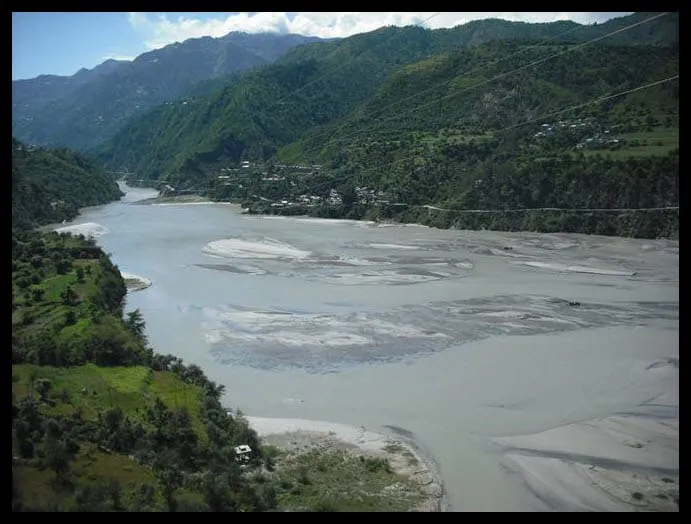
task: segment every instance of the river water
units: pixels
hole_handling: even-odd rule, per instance
[[[563,424],[630,409],[665,392],[670,386],[647,369],[652,361],[678,356],[679,242],[558,234],[479,232],[432,229],[420,226],[242,215],[237,206],[221,204],[143,204],[136,201],[153,196],[152,190],[128,188],[123,201],[85,210],[72,224],[98,223],[102,228],[98,242],[122,271],[144,276],[154,282],[150,288],[128,295],[127,310],[139,308],[145,317],[150,342],[160,352],[171,353],[200,365],[210,378],[226,386],[226,403],[252,416],[317,419],[363,426],[374,431],[393,427],[405,432],[438,463],[452,509],[466,511],[527,511],[547,508],[504,468],[487,438],[536,432]]]

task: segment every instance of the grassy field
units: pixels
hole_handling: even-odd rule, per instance
[[[124,367],[101,367],[91,364],[77,367],[63,368],[23,364],[13,366],[13,394],[18,402],[26,395],[37,396],[31,384],[37,379],[44,378],[51,381],[54,405],[43,404],[41,409],[47,414],[68,415],[79,409],[85,419],[93,419],[99,411],[118,405],[128,416],[143,422],[147,408],[158,396],[168,408],[177,408],[186,407],[191,415],[193,426],[202,444],[206,442],[208,438],[200,417],[200,388],[183,382],[173,372],[156,372],[142,366]]]
[[[618,149],[586,150],[584,152],[586,156],[590,156],[598,154],[606,155],[615,158],[638,157],[657,155],[666,155],[671,151],[679,147],[679,129],[676,127],[671,128],[659,127],[649,131],[641,131],[633,133],[627,133],[619,136],[625,141],[625,145]]]
[[[445,129],[441,129],[435,133],[419,133],[419,142],[427,146],[436,145],[457,144],[473,142],[478,143],[490,140],[493,138],[493,134],[488,132],[479,134],[475,133],[466,132],[456,129]]]
[[[15,283],[13,281],[13,295],[17,297],[15,301],[19,308],[12,316],[13,325],[22,323],[24,317],[28,315],[34,318],[39,323],[46,326],[57,318],[61,324],[68,308],[62,306],[62,293],[70,286],[76,294],[76,302],[85,305],[88,301],[97,291],[95,280],[101,271],[96,260],[74,260],[72,269],[65,274],[54,274],[42,279],[39,283],[31,285],[28,290],[30,295],[35,292],[43,292],[43,297],[39,302],[28,301],[19,291]],[[78,280],[77,273],[79,267],[85,272],[85,276],[81,282]],[[86,271],[91,272],[87,276]]]
[[[68,416],[79,410],[85,420],[95,420],[98,414],[111,407],[120,407],[128,417],[144,422],[147,409],[158,396],[168,408],[186,407],[191,415],[192,425],[201,445],[208,443],[208,436],[200,417],[201,399],[201,388],[184,383],[173,372],[157,372],[143,366],[123,367],[101,367],[91,364],[77,367],[63,368],[23,364],[12,366],[12,386],[13,402],[19,403],[26,396],[41,398],[33,386],[38,379],[47,379],[53,384],[47,400],[40,402],[39,410],[47,416]],[[112,490],[125,507],[134,507],[143,485],[156,486],[156,478],[150,469],[119,453],[111,453],[87,442],[82,445],[70,467],[69,478],[69,489],[59,489],[55,484],[55,473],[35,461],[13,463],[13,474],[24,502],[30,504],[41,501],[42,507],[54,507],[61,510],[68,510],[74,507],[75,499],[81,488]],[[199,499],[199,494],[186,494],[181,489],[180,498]],[[160,491],[156,491],[153,501],[149,505],[161,504]],[[17,456],[16,442],[13,442],[13,454]],[[113,508],[120,502],[111,502]],[[117,495],[116,484],[121,488]]]
[[[32,504],[36,501],[41,501],[46,505],[54,505],[56,509],[67,510],[74,507],[76,494],[82,488],[98,486],[111,486],[116,482],[121,488],[121,501],[130,507],[144,485],[154,486],[156,482],[153,472],[148,468],[138,464],[124,455],[104,452],[93,445],[85,446],[78,452],[75,460],[71,465],[70,481],[74,488],[71,493],[66,490],[56,492],[54,485],[55,474],[48,468],[43,469],[26,465],[13,465],[13,474],[17,483],[21,488],[22,499],[25,503]],[[160,496],[154,496],[154,503],[161,503]]]

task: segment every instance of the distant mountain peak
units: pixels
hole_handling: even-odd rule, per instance
[[[45,145],[60,143],[78,149],[89,147],[105,139],[129,118],[167,100],[174,100],[193,84],[211,79],[222,78],[256,67],[270,64],[297,45],[319,41],[319,38],[288,34],[231,32],[226,37],[216,38],[211,37],[193,38],[141,54],[132,61],[108,59],[91,69],[83,68],[71,76],[42,75],[38,78],[12,82],[13,128],[19,138]]]

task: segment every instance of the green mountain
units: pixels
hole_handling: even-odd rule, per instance
[[[598,35],[603,36],[651,17],[651,13],[639,13],[595,26],[579,26],[573,23],[531,24],[486,20],[470,23],[456,28],[430,31],[416,27],[391,27],[330,43],[319,43],[294,49],[272,65],[250,72],[221,89],[193,100],[178,102],[157,108],[127,124],[112,139],[95,150],[102,161],[113,167],[127,166],[144,179],[165,179],[175,184],[193,188],[206,178],[205,173],[225,163],[246,159],[255,160],[272,158],[280,148],[300,140],[319,133],[333,133],[344,118],[346,126],[357,115],[373,111],[380,115],[390,103],[406,96],[414,96],[441,81],[450,81],[453,75],[468,78],[444,85],[456,90],[471,84],[474,79],[488,79],[497,71],[509,72],[512,66],[526,66],[531,59],[541,59]],[[618,45],[636,43],[625,56],[635,55],[642,43],[661,45],[675,42],[676,33],[667,29],[677,15],[666,15],[598,42],[602,46],[621,49]],[[553,108],[561,102],[584,98],[611,85],[606,82],[590,82],[590,78],[580,74],[576,58],[572,60],[570,77],[565,80],[581,92],[574,98],[543,89],[532,89],[521,97],[525,106],[536,101],[541,105],[545,95]],[[405,85],[405,74],[400,68],[432,57],[439,67],[423,62],[415,84]],[[542,44],[535,51],[518,49],[510,43],[491,45],[485,42],[526,39],[534,45]],[[304,162],[318,151],[308,143],[306,149],[298,148]],[[589,46],[573,56],[587,57]],[[567,64],[553,70],[552,76],[557,77]],[[443,90],[428,90],[427,100]],[[479,88],[472,95],[484,96],[486,89]],[[547,64],[538,74],[549,76]],[[457,58],[448,61],[443,53],[450,53]],[[514,52],[521,54],[516,60],[507,56]],[[654,29],[647,41],[639,33],[650,33]],[[499,120],[510,121],[506,114]]]
[[[678,84],[668,83],[653,89],[553,115],[561,110],[673,76],[678,72],[678,51],[674,48],[625,48],[595,45],[580,49],[567,46],[527,46],[511,43],[495,43],[437,56],[401,69],[391,76],[370,99],[346,118],[329,127],[307,132],[300,141],[284,148],[279,155],[285,162],[315,157],[321,162],[331,162],[342,174],[358,170],[358,183],[381,187],[387,172],[393,177],[381,189],[391,190],[413,174],[412,164],[423,170],[435,187],[434,192],[415,190],[418,200],[443,202],[455,193],[434,174],[443,172],[456,183],[458,170],[473,166],[477,162],[462,153],[476,153],[479,159],[505,157],[520,165],[546,155],[575,151],[579,142],[609,130],[617,133],[638,131],[678,120]],[[560,120],[570,120],[569,129],[545,140],[534,136],[542,125],[556,124]]]
[[[46,224],[74,218],[81,207],[103,204],[120,198],[122,194],[113,178],[96,162],[92,159],[66,149],[49,149],[30,147],[13,138],[12,143],[12,215],[13,227],[26,227]]]
[[[12,114],[14,135],[28,143],[49,146],[65,146],[75,149],[85,149],[109,137],[131,117],[165,101],[178,98],[190,84],[208,79],[228,76],[234,73],[270,63],[293,47],[320,39],[295,35],[231,33],[221,38],[204,37],[174,44],[141,55],[131,62],[108,60],[92,70],[83,70],[70,77],[44,75],[34,79],[14,81],[12,85],[13,109]]]
[[[669,28],[679,22],[676,14],[639,13],[595,26],[579,26],[573,23],[521,24],[490,20],[443,30],[392,27],[330,43],[319,43],[294,49],[272,65],[243,74],[220,89],[209,86],[192,99],[161,106],[132,121],[93,153],[112,168],[126,167],[145,183],[164,182],[179,190],[203,191],[215,198],[242,201],[251,211],[411,220],[444,226],[577,231],[640,236],[675,235],[678,228],[678,32]],[[564,218],[564,211],[544,211],[540,217],[526,221],[520,213],[500,218],[468,213],[474,209],[517,210],[535,208],[563,208],[580,218]],[[606,211],[591,220],[578,209],[627,209],[640,207],[663,208],[631,219]],[[365,186],[399,207],[362,206],[356,190]],[[333,189],[344,195],[342,208],[306,202],[314,196],[326,203]],[[321,164],[323,169],[302,171],[278,166]],[[241,160],[256,163],[251,169],[237,167]]]
[[[21,119],[30,116],[27,112],[31,111],[31,108],[40,108],[69,95],[89,82],[94,81],[99,77],[113,72],[128,62],[110,59],[90,70],[83,68],[72,76],[42,75],[32,79],[13,80],[12,88],[13,119]]]

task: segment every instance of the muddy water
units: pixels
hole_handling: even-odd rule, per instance
[[[151,196],[150,191],[130,189],[124,201],[86,210],[73,224],[93,223],[102,226],[98,240],[121,270],[151,279],[152,287],[128,296],[128,309],[140,308],[147,322],[148,336],[155,347],[201,365],[210,377],[226,386],[227,403],[255,416],[321,419],[377,429],[390,425],[411,433],[420,447],[437,460],[454,510],[538,510],[546,508],[518,480],[502,469],[487,438],[540,431],[560,424],[629,409],[675,387],[673,381],[647,369],[655,359],[678,356],[678,242],[532,233],[466,232],[359,222],[243,216],[235,206],[219,204],[143,205],[135,201]]]

